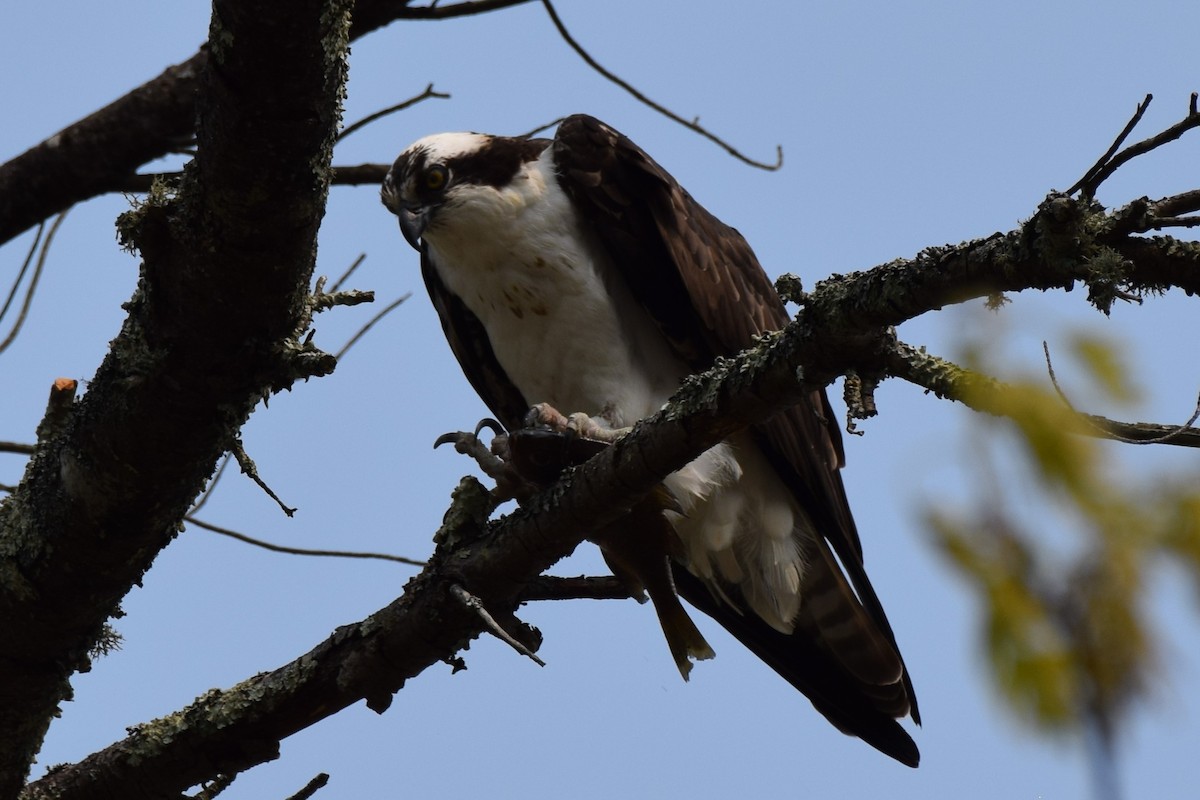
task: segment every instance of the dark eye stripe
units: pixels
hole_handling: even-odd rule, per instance
[[[456,184],[466,183],[498,187],[510,184],[523,164],[537,159],[550,143],[549,139],[528,139],[501,137],[493,137],[481,150],[447,159],[446,164]]]

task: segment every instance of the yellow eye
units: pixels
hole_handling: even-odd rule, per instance
[[[425,173],[423,180],[425,189],[432,191],[439,191],[445,187],[448,179],[448,171],[444,166],[438,165],[433,165]]]

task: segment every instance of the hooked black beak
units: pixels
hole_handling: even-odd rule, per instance
[[[428,225],[431,210],[427,207],[412,209],[402,206],[397,212],[400,228],[406,241],[417,251],[421,251],[421,237]]]

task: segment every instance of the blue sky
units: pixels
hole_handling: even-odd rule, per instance
[[[430,82],[454,99],[427,102],[349,137],[337,150],[336,163],[389,162],[413,139],[442,129],[516,133],[571,112],[586,111],[622,129],[672,171],[697,199],[746,235],[770,273],[797,272],[808,285],[831,273],[862,269],[938,244],[1011,229],[1051,190],[1070,186],[1108,145],[1146,92],[1156,96],[1138,137],[1177,121],[1199,84],[1195,43],[1200,7],[1171,2],[847,3],[560,1],[563,20],[600,61],[685,117],[696,117],[745,152],[768,160],[782,144],[786,167],[775,174],[750,169],[638,104],[577,61],[536,4],[458,22],[396,24],[353,45],[347,122],[420,92]],[[924,762],[913,772],[830,728],[799,695],[714,626],[701,623],[719,656],[680,682],[651,609],[628,602],[576,602],[527,606],[522,616],[545,633],[544,670],[486,638],[471,645],[464,673],[437,666],[409,683],[382,717],[359,705],[285,742],[280,760],[241,776],[225,797],[287,797],[320,770],[334,777],[318,797],[439,796],[696,797],[1084,798],[1091,792],[1080,742],[1035,738],[1005,711],[988,684],[973,597],[935,553],[919,520],[927,503],[966,506],[977,496],[982,443],[995,439],[970,413],[891,381],[878,394],[881,415],[848,441],[846,483],[866,547],[867,565],[913,672],[926,726],[915,733]],[[321,236],[319,272],[336,277],[361,252],[368,257],[353,283],[386,301],[412,290],[415,296],[350,352],[333,376],[295,387],[256,414],[244,431],[245,446],[275,490],[300,512],[290,521],[246,480],[228,474],[201,515],[211,522],[294,546],[385,551],[421,558],[467,460],[430,445],[441,432],[469,427],[484,414],[450,355],[420,284],[416,261],[371,188],[334,188]],[[124,648],[75,679],[76,697],[53,727],[35,776],[55,762],[73,761],[123,736],[126,726],[175,710],[202,692],[282,664],[394,598],[412,570],[392,565],[270,555],[192,527],[179,537],[125,602]],[[1170,295],[1100,316],[1076,293],[1022,297],[996,317],[973,304],[905,324],[900,337],[947,356],[980,341],[1010,373],[1040,370],[1042,339],[1062,353],[1055,367],[1080,406],[1133,419],[1183,422],[1199,389],[1194,302]],[[199,2],[94,4],[52,1],[9,7],[0,31],[3,161],[192,54],[207,30],[208,5]],[[25,332],[0,359],[0,440],[30,440],[55,376],[90,377],[118,329],[138,264],[116,246],[112,221],[129,203],[112,195],[71,211],[53,250]],[[1200,738],[1200,635],[1192,586],[1165,564],[1148,599],[1162,643],[1150,701],[1132,715],[1120,738],[1119,777],[1128,797],[1176,797],[1200,778],[1193,749]],[[1096,408],[1065,353],[1067,337],[1080,328],[1121,342],[1143,402],[1128,409]],[[1100,192],[1105,203],[1197,187],[1200,135],[1123,169]],[[1019,499],[1054,541],[1073,542],[1068,517],[1044,505],[1003,447],[995,458],[1008,496]],[[1113,447],[1121,475],[1196,474],[1191,453]],[[359,306],[318,319],[316,341],[335,351],[374,311]],[[7,285],[31,240],[28,234],[0,251],[0,281]],[[587,545],[559,573],[599,572],[600,558]],[[0,484],[18,480],[22,460],[0,453]]]

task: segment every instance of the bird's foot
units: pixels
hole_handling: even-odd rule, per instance
[[[611,444],[623,437],[631,428],[614,428],[602,417],[593,417],[583,412],[578,412],[568,415],[564,415],[548,403],[540,403],[531,407],[525,418],[525,427],[544,426],[555,432],[566,433],[573,433],[585,439]]]
[[[565,468],[581,464],[628,432],[628,428],[614,429],[601,417],[593,418],[581,412],[565,416],[548,404],[543,403],[532,407],[525,417],[523,427],[507,431],[493,419],[481,420],[473,432],[455,432],[443,434],[436,440],[435,445],[453,444],[456,451],[472,458],[484,473],[496,482],[491,493],[497,505],[512,498],[521,503],[555,482]],[[494,433],[490,444],[484,444],[479,435],[486,428]]]
[[[452,432],[440,435],[434,444],[435,448],[445,444],[453,444],[456,451],[472,458],[483,472],[495,481],[495,487],[491,493],[497,505],[511,499],[519,499],[533,493],[537,489],[509,464],[508,434],[498,422],[486,417],[478,423],[473,432]],[[479,435],[485,429],[494,432],[490,445],[483,442]]]

